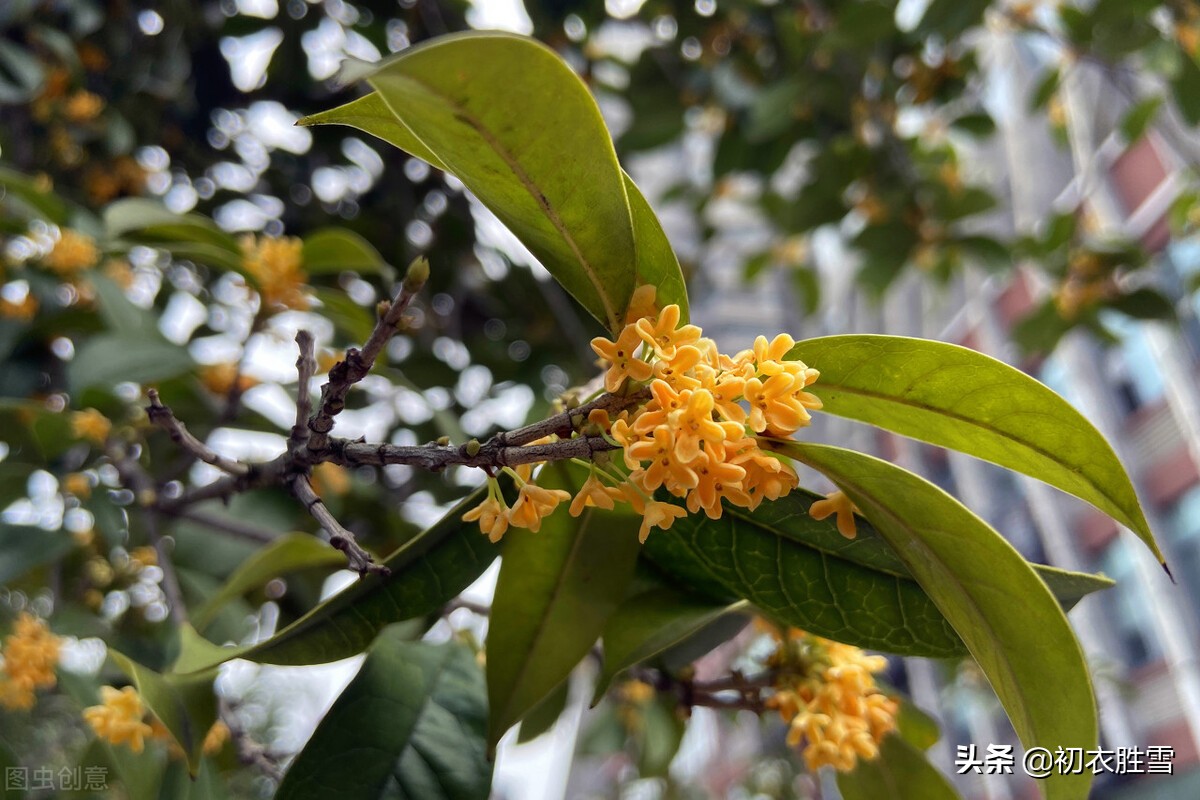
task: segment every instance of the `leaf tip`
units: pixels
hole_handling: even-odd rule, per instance
[[[1160,557],[1160,563],[1164,571],[1173,584],[1177,585],[1177,581],[1174,577],[1172,572],[1165,559]]]

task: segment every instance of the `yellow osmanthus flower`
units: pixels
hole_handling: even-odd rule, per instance
[[[342,496],[348,493],[351,487],[350,475],[346,468],[328,462],[324,462],[314,467],[312,473],[312,484],[315,492],[324,499],[333,496]]]
[[[861,649],[791,629],[785,639],[775,632],[779,647],[767,662],[778,671],[773,694],[767,701],[767,706],[776,709],[789,725],[788,745],[800,748],[809,769],[815,771],[823,766],[831,766],[840,771],[851,771],[860,759],[874,759],[878,754],[879,741],[896,727],[897,702],[879,691],[872,676],[886,667],[886,658],[866,654]]]
[[[702,510],[713,519],[721,518],[723,502],[754,510],[763,499],[781,498],[799,483],[794,469],[762,449],[757,434],[786,438],[811,422],[809,411],[822,407],[819,398],[804,390],[819,378],[819,371],[787,356],[796,344],[790,336],[758,337],[751,348],[731,356],[721,353],[697,326],[683,324],[680,306],[672,305],[627,323],[614,340],[595,338],[591,344],[606,366],[605,387],[608,392],[650,390],[647,402],[610,420],[608,413],[590,413],[586,422],[577,422],[579,435],[602,435],[623,448],[622,458],[590,465],[591,473],[569,506],[575,517],[588,507],[611,508],[618,502],[628,503],[643,518],[639,536],[643,543],[653,528],[670,528],[676,519]],[[519,481],[521,496],[511,509],[505,504],[493,480],[487,499],[464,516],[465,521],[477,521],[494,542],[512,525],[536,530],[544,517],[570,495],[557,489],[544,495],[529,480],[529,465]],[[653,287],[640,287],[631,302],[640,309],[654,309]],[[684,502],[667,502],[652,496],[661,489]]]
[[[295,237],[262,237],[256,240],[253,235],[246,235],[240,241],[243,257],[243,267],[258,288],[266,307],[281,307],[296,310],[306,310],[309,306],[309,298],[305,291],[306,274],[303,270],[303,242]]]
[[[91,237],[68,228],[64,228],[50,253],[41,260],[44,267],[64,277],[70,277],[81,271],[91,268],[97,264],[100,258],[100,252],[95,242]]]
[[[38,308],[38,301],[32,293],[28,293],[19,301],[11,301],[0,296],[0,317],[21,322],[31,321],[36,316]]]
[[[236,381],[238,392],[244,392],[259,384],[258,380],[239,371],[238,364],[231,362],[223,362],[216,364],[208,365],[199,370],[199,378],[202,384],[210,391],[218,395],[228,395],[232,390]]]
[[[55,670],[60,655],[61,639],[52,633],[42,620],[27,613],[22,613],[15,622],[12,633],[5,638],[3,648],[3,667],[0,671],[0,705],[15,710],[27,710],[34,705],[36,689],[53,687],[57,681]]]
[[[165,743],[169,757],[179,760],[186,760],[186,754],[173,735],[157,717],[151,715],[149,722],[150,731],[149,738]],[[206,734],[201,747],[203,754],[210,756],[217,754],[231,737],[231,731],[225,722],[219,719],[212,724]]]
[[[90,478],[85,473],[70,473],[63,478],[62,485],[63,491],[76,497],[84,499],[90,497],[92,486]]]
[[[202,752],[206,755],[214,755],[220,751],[231,737],[231,731],[225,722],[219,719],[213,723],[208,731],[202,744]]]
[[[86,90],[78,90],[67,99],[63,107],[63,114],[69,121],[80,124],[88,122],[94,119],[103,111],[105,104],[103,99],[97,95]]]
[[[102,446],[111,432],[112,422],[100,412],[92,407],[85,410],[72,413],[70,421],[73,437],[79,439],[85,439]]]
[[[855,539],[857,532],[854,514],[859,510],[842,491],[833,491],[825,499],[814,502],[810,507],[809,514],[813,519],[823,520],[836,513],[836,525],[840,534],[847,539]]]
[[[100,687],[101,705],[84,708],[83,717],[93,729],[97,736],[113,744],[128,744],[131,750],[136,753],[143,752],[145,739],[155,734],[152,726],[143,721],[145,710],[140,696],[131,685],[119,690],[109,686]]]

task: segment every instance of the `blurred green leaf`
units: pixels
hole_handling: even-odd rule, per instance
[[[1200,66],[1190,54],[1183,52],[1179,62],[1179,72],[1171,81],[1172,90],[1179,109],[1187,123],[1192,126],[1200,124]]]
[[[749,608],[749,603],[743,600],[727,603],[716,603],[666,587],[656,587],[627,598],[611,615],[603,631],[604,667],[596,685],[593,707],[604,696],[614,677],[626,669],[651,658],[677,644],[723,615]]]
[[[826,412],[864,422],[943,447],[954,449],[1036,478],[1087,501],[1136,532],[1162,563],[1163,557],[1141,509],[1133,486],[1110,445],[1088,420],[1053,391],[1013,367],[975,351],[952,344],[902,337],[871,335],[847,335],[813,339],[798,343],[788,356],[821,369],[821,377],[812,390],[823,401]]]
[[[951,122],[951,126],[976,137],[986,137],[992,135],[996,129],[996,124],[992,117],[986,112],[977,112],[960,116]]]
[[[23,204],[36,214],[43,217],[48,221],[58,224],[65,224],[68,216],[68,208],[65,202],[51,191],[44,188],[32,178],[0,165],[0,201],[10,201],[14,199]]]
[[[44,71],[41,61],[36,55],[25,48],[6,38],[0,40],[0,104],[9,105],[23,103],[31,99],[38,91],[44,79]]]
[[[376,248],[360,235],[343,228],[323,228],[303,237],[303,268],[310,275],[335,274],[348,270],[366,274],[386,274],[391,269]]]
[[[1148,287],[1144,287],[1122,295],[1108,302],[1108,306],[1113,309],[1136,319],[1149,320],[1170,320],[1175,319],[1175,307],[1171,300],[1159,291]]]
[[[944,40],[949,40],[957,37],[969,28],[981,24],[984,13],[990,4],[990,0],[932,0],[926,8],[917,28],[918,35],[938,35]]]
[[[272,579],[296,570],[315,568],[325,568],[345,565],[345,555],[318,538],[308,534],[295,533],[283,535],[257,551],[235,571],[217,593],[210,597],[204,605],[191,611],[190,615],[193,625],[202,630],[216,613],[230,600],[262,586]]]
[[[1008,542],[948,494],[914,474],[874,457],[830,446],[793,442],[777,444],[776,450],[824,473],[860,508],[952,624],[990,682],[1025,746],[1091,748],[1099,740],[1095,701],[1082,651],[1061,608],[1030,566]],[[1086,799],[1092,775],[1052,774],[1042,784],[1048,800]]]
[[[73,549],[74,544],[70,535],[62,531],[50,531],[38,527],[17,525],[0,522],[0,585],[11,583],[37,567],[57,561]]]
[[[1061,80],[1061,71],[1057,68],[1050,68],[1045,74],[1033,90],[1030,100],[1030,110],[1038,110],[1047,105],[1059,88]]]
[[[540,532],[512,528],[505,536],[502,560],[491,611],[488,638],[487,682],[490,711],[488,741],[493,748],[506,731],[555,689],[589,651],[604,630],[605,623],[622,600],[633,574],[639,548],[637,534],[640,517],[587,507],[578,519],[568,516],[564,509],[544,520]],[[576,490],[581,483],[562,463],[547,466],[538,479],[544,488]]]
[[[177,376],[192,369],[193,365],[187,349],[161,338],[115,333],[92,336],[79,346],[68,369],[72,389],[77,392],[93,386],[109,387],[122,382],[148,383]]]
[[[519,744],[534,740],[551,729],[560,717],[566,705],[569,696],[570,680],[563,682],[533,708],[521,721],[517,740]]]
[[[886,797],[890,800],[959,800],[960,796],[948,779],[932,765],[921,751],[899,735],[892,733],[881,740],[879,757],[868,760],[860,758],[853,772],[837,772],[837,786],[844,800],[875,800]]]
[[[452,643],[433,645],[406,641],[406,637],[385,629],[371,647],[359,673],[336,700],[288,771],[275,796],[276,800],[324,800],[332,796],[346,800],[375,800],[386,797],[438,800],[486,800],[490,791],[492,765],[487,758],[484,736],[487,715],[484,682],[473,653],[464,645]]]
[[[1120,130],[1126,142],[1131,144],[1139,140],[1154,120],[1163,103],[1163,97],[1155,96],[1141,100],[1129,109],[1122,118],[1120,124]]]

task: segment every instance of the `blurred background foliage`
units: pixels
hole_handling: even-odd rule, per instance
[[[532,33],[566,57],[598,97],[623,160],[659,209],[687,273],[744,227],[756,234],[737,250],[746,282],[780,270],[808,314],[822,309],[822,276],[813,263],[812,236],[834,236],[847,249],[845,272],[876,298],[906,269],[943,284],[970,263],[1001,274],[1031,262],[1057,289],[1014,333],[1027,353],[1047,352],[1074,325],[1111,339],[1100,312],[1169,319],[1184,287],[1158,285],[1139,243],[1096,238],[1086,212],[1067,212],[1028,231],[999,231],[986,214],[1005,200],[971,157],[996,128],[975,45],[980,26],[1001,27],[1057,54],[1031,101],[1066,144],[1060,81],[1073,61],[1099,65],[1118,78],[1136,72],[1164,90],[1147,94],[1133,81],[1120,105],[1122,135],[1132,143],[1167,113],[1200,124],[1200,10],[1188,1],[1115,0],[1057,4],[944,0],[765,3],[746,0],[466,3],[449,0],[165,0],[10,0],[0,5],[0,492],[0,572],[6,616],[28,605],[55,614],[57,633],[100,637],[149,666],[164,666],[172,656],[168,610],[143,517],[127,511],[138,499],[114,466],[114,452],[161,466],[161,491],[178,491],[185,476],[204,474],[162,436],[152,435],[140,408],[141,386],[152,382],[197,435],[240,456],[271,455],[291,424],[292,332],[303,323],[317,328],[326,368],[339,351],[365,338],[398,270],[421,253],[434,265],[430,284],[376,376],[356,394],[338,429],[400,444],[481,436],[540,414],[567,388],[591,376],[593,324],[456,180],[348,128],[294,128],[300,116],[351,100],[362,90],[337,78],[343,58],[375,60],[442,33],[500,24]],[[188,605],[201,606],[272,532],[312,528],[303,510],[281,493],[257,492],[169,523],[177,571]],[[472,485],[473,475],[432,476],[397,467],[352,475],[331,467],[316,475],[331,510],[375,552],[387,553]],[[333,567],[327,560],[245,592],[210,617],[205,636],[233,641],[286,624],[314,606]],[[663,775],[671,753],[650,753],[615,712],[584,748],[629,749],[628,770]],[[284,235],[301,238],[289,294],[277,295],[251,262]],[[791,765],[762,762],[745,788],[769,796],[792,796]],[[1,709],[4,730],[53,761],[70,736],[43,736]],[[1181,233],[1200,227],[1193,164],[1171,222]],[[282,747],[277,703],[254,700],[253,735]],[[645,724],[676,731],[676,717],[648,709]]]

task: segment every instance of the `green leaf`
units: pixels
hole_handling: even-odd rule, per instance
[[[118,383],[127,381],[144,384],[177,376],[192,369],[192,362],[187,349],[161,338],[117,333],[94,335],[80,346],[68,369],[68,374],[73,391],[78,392],[93,386],[110,387]]]
[[[681,308],[683,321],[687,321],[689,308],[686,287],[676,256],[654,211],[630,177],[622,172],[630,209],[635,239],[637,283],[656,285],[658,305],[678,304]],[[429,163],[436,168],[449,171],[437,156],[392,114],[378,93],[372,93],[343,106],[301,119],[301,125],[339,124],[348,125],[375,136]]]
[[[534,740],[551,729],[563,712],[569,697],[570,681],[564,681],[529,712],[521,722],[517,742],[521,744]]]
[[[350,342],[366,342],[374,328],[376,319],[372,311],[358,304],[340,289],[325,287],[316,287],[315,293],[322,306],[322,312]]]
[[[351,230],[330,227],[321,229],[303,238],[303,268],[308,275],[336,274],[346,270],[351,270],[367,274],[382,274],[388,272],[390,268],[379,252],[365,239]]]
[[[614,611],[603,631],[604,667],[596,685],[593,706],[603,697],[615,676],[630,667],[643,662],[667,650],[724,615],[749,608],[749,603],[743,600],[730,603],[716,603],[666,587],[656,587],[629,597]]]
[[[71,537],[62,531],[50,531],[38,527],[14,525],[0,522],[0,585],[8,584],[21,577],[33,569],[56,561],[72,550],[75,546]]]
[[[917,29],[918,34],[924,36],[935,34],[946,40],[953,40],[969,28],[981,23],[990,0],[932,0],[926,8]]]
[[[651,535],[642,551],[659,569],[719,602],[744,597],[772,619],[860,647],[913,656],[952,657],[966,653],[964,645],[932,600],[917,584],[907,566],[867,520],[859,519],[854,541],[840,535],[832,518],[818,521],[808,515],[808,507],[823,496],[798,488],[785,497],[761,505],[754,513],[726,506],[721,520],[712,521],[692,516],[678,520],[667,535]],[[1035,569],[1067,609],[1084,595],[1113,585],[1107,578],[1034,565]]]
[[[989,114],[982,111],[961,116],[951,122],[951,126],[976,137],[986,137],[992,135],[996,129],[995,122]]]
[[[1047,104],[1057,91],[1061,82],[1061,71],[1057,68],[1052,68],[1047,71],[1032,93],[1029,105],[1031,111],[1039,109],[1047,105]]]
[[[1109,307],[1133,318],[1145,320],[1170,320],[1175,318],[1175,308],[1170,299],[1157,290],[1147,287],[1143,287],[1118,297],[1108,303]]]
[[[36,95],[44,79],[44,69],[41,61],[34,53],[6,39],[0,39],[0,104],[11,105],[26,103]]]
[[[595,103],[583,82],[552,50],[532,40],[506,34],[475,32],[449,36],[412,48],[383,63],[368,79],[394,117],[409,131],[399,140],[423,144],[408,151],[454,173],[529,249],[556,279],[589,311],[614,332],[621,326],[620,314],[634,289],[636,256],[629,203],[612,142]],[[304,124],[328,123],[375,124],[359,112],[344,119],[337,110],[303,120]]]
[[[1200,124],[1200,66],[1189,53],[1184,52],[1179,60],[1180,70],[1176,77],[1171,81],[1171,86],[1180,111],[1188,124],[1192,126]]]
[[[439,610],[483,573],[500,551],[481,534],[477,524],[461,522],[462,513],[483,500],[487,491],[481,487],[449,511],[438,523],[405,544],[382,562],[392,573],[387,579],[374,574],[360,579],[269,639],[251,647],[219,648],[176,665],[176,671],[184,673],[202,672],[235,657],[263,663],[290,665],[325,663],[355,655],[366,649],[381,629],[394,622],[415,619]],[[509,500],[514,495],[509,486]]]
[[[375,800],[381,797],[426,798],[433,800],[484,800],[489,796],[492,766],[486,756],[485,742],[486,698],[482,675],[472,652],[463,645],[413,643],[389,630],[382,633],[372,646],[359,673],[336,700],[286,774],[275,796],[276,800],[323,800],[332,796],[346,800]]]
[[[657,286],[656,303],[660,308],[672,304],[679,304],[681,311],[681,324],[687,322],[689,317],[689,304],[685,282],[675,253],[655,213],[639,189],[629,176],[623,173],[624,181],[632,216],[637,256],[637,283]]]
[[[131,302],[122,289],[109,278],[98,274],[91,274],[88,279],[96,291],[100,313],[110,331],[119,335],[133,337],[146,337],[161,341],[163,337],[158,328],[155,315]]]
[[[958,800],[960,796],[948,779],[932,765],[921,751],[899,735],[890,734],[881,741],[879,757],[869,760],[860,758],[855,769],[849,773],[837,772],[837,786],[844,800],[876,800],[883,797],[892,800]]]
[[[240,270],[242,262],[242,255],[237,240],[230,234],[222,230],[211,220],[199,214],[177,215],[155,201],[142,198],[125,198],[109,204],[103,214],[104,228],[111,240],[128,240],[161,248],[180,258],[190,258],[231,270]]]
[[[301,533],[294,533],[281,536],[257,551],[252,557],[241,564],[216,594],[210,597],[204,605],[193,610],[190,615],[193,623],[197,628],[204,628],[217,612],[229,601],[263,585],[280,575],[303,569],[345,566],[345,555],[314,536]]]
[[[960,451],[1031,476],[1089,502],[1138,534],[1161,562],[1163,558],[1139,504],[1134,488],[1111,447],[1089,421],[1053,391],[1011,366],[970,349],[946,343],[902,337],[870,335],[848,335],[813,339],[798,343],[788,356],[820,369],[821,375],[812,392],[821,398],[826,412],[865,422],[930,443]]]
[[[1059,605],[1029,565],[1007,541],[944,491],[908,471],[871,456],[829,446],[792,442],[776,444],[776,450],[824,473],[862,510],[954,627],[991,684],[1025,746],[1092,748],[1098,737],[1095,702],[1083,653]],[[1055,774],[1042,784],[1049,799],[1086,798],[1091,775]]]
[[[0,202],[15,199],[49,221],[58,224],[65,224],[68,217],[68,208],[65,202],[51,191],[44,190],[33,178],[1,166],[0,168]]]
[[[654,697],[638,708],[641,723],[634,735],[639,757],[638,762],[639,777],[651,777],[666,778],[670,765],[678,751],[685,729],[685,724],[679,715],[674,697],[657,692]]]
[[[502,561],[492,605],[487,643],[487,676],[490,711],[488,741],[493,748],[506,731],[563,682],[600,636],[609,617],[621,602],[634,572],[639,547],[637,537],[639,517],[589,508],[576,520],[561,509],[543,522],[540,532],[514,528],[505,535]],[[538,479],[542,487],[575,489],[580,483],[562,464],[549,465]]]
[[[15,755],[4,742],[0,740],[0,773],[5,775],[6,779],[0,787],[0,800],[22,800],[26,795],[25,790],[9,778],[12,774],[9,770],[17,771],[21,765]]]
[[[941,738],[941,732],[936,721],[904,696],[888,692],[895,696],[899,703],[899,711],[896,718],[898,734],[910,744],[922,751],[926,751]]]
[[[186,754],[190,774],[195,776],[199,767],[203,740],[217,717],[217,706],[212,675],[186,676],[160,674],[132,660],[118,651],[110,649],[109,656],[132,681],[148,710],[160,720]]]
[[[1120,124],[1120,130],[1126,142],[1131,144],[1139,140],[1152,123],[1163,103],[1163,97],[1155,96],[1141,100],[1129,109],[1122,118]]]

